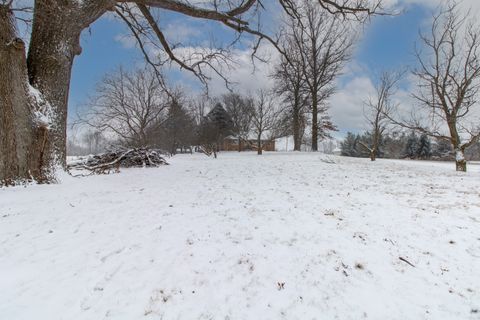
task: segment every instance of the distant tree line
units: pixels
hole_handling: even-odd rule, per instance
[[[277,100],[273,92],[259,90],[249,96],[231,92],[215,98],[200,96],[188,97],[181,88],[170,89],[158,83],[155,70],[147,67],[130,71],[120,68],[106,75],[100,82],[84,113],[80,115],[73,125],[77,132],[83,132],[82,136],[71,134],[68,141],[68,154],[97,153],[105,149],[110,145],[119,145],[127,147],[154,147],[169,153],[201,151],[216,155],[224,139],[228,137],[238,140],[239,145],[243,143],[256,150],[261,154],[265,144],[283,135],[288,134],[286,120],[286,111]]]
[[[278,41],[285,50],[271,75],[275,83],[271,91],[258,90],[249,96],[232,92],[212,99],[201,97],[190,98],[180,89],[170,89],[155,68],[127,71],[120,69],[103,79],[82,121],[94,129],[83,137],[90,151],[98,149],[99,133],[115,137],[115,143],[137,146],[155,146],[171,153],[192,151],[192,145],[206,152],[215,154],[225,137],[237,139],[239,145],[243,142],[251,145],[261,154],[266,142],[282,136],[293,136],[295,150],[299,151],[302,145],[308,145],[312,151],[317,151],[319,143],[337,129],[328,114],[329,99],[335,91],[335,81],[350,58],[358,34],[352,24],[347,23],[338,16],[329,14],[305,0],[296,9],[298,15],[285,17],[284,29]],[[412,71],[419,85],[412,93],[418,112],[411,112],[411,119],[404,119],[396,94],[405,72],[383,71],[374,82],[374,90],[364,102],[364,114],[368,124],[368,132],[361,134],[349,134],[342,144],[342,154],[347,156],[368,157],[373,161],[377,158],[455,159],[457,170],[466,172],[466,160],[478,158],[480,127],[471,116],[471,110],[476,107],[480,89],[479,36],[480,30],[469,15],[461,16],[455,3],[449,1],[434,15],[431,30],[420,35],[420,40],[427,54],[415,53],[420,67]],[[392,130],[405,130],[397,134]]]
[[[266,144],[280,136],[294,136],[294,150],[300,151],[302,145],[313,151],[318,151],[319,142],[331,137],[330,133],[337,130],[328,114],[329,98],[336,92],[335,81],[350,58],[358,35],[355,27],[360,21],[345,21],[343,16],[326,11],[324,7],[305,1],[299,1],[295,6],[295,14],[284,16],[284,28],[277,40],[279,46],[285,49],[271,75],[275,86],[270,90],[258,90],[248,95],[232,92],[216,98],[189,97],[179,88],[171,89],[158,69],[147,63],[147,67],[131,71],[120,68],[106,75],[97,87],[95,94],[78,122],[87,125],[89,132],[85,133],[84,139],[75,143],[70,136],[68,144],[69,150],[81,150],[80,145],[89,145],[85,149],[98,151],[98,147],[92,147],[91,134],[102,135],[110,138],[103,141],[104,146],[110,143],[132,146],[150,146],[163,149],[173,154],[179,151],[191,150],[191,146],[195,146],[205,152],[215,154],[224,138],[231,137],[238,140],[238,144],[247,144],[261,154]]]
[[[433,139],[425,134],[421,134],[411,131],[410,133],[400,132],[389,133],[380,136],[378,144],[377,158],[403,159],[436,160],[454,160],[454,153],[451,144],[448,140],[440,139]],[[341,152],[341,156],[366,158],[370,158],[370,150],[364,146],[371,145],[375,136],[368,132],[361,134],[356,134],[348,132],[346,138],[340,143]],[[466,150],[466,156],[468,160],[480,160],[480,143],[476,143]]]

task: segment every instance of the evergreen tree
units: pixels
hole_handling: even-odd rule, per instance
[[[416,152],[416,157],[422,159],[426,159],[430,158],[432,154],[431,149],[431,142],[429,138],[426,134],[422,134],[418,142],[418,144]]]
[[[167,118],[164,125],[166,145],[167,149],[174,155],[176,152],[177,148],[191,146],[193,143],[195,126],[193,118],[182,104],[176,99],[170,104],[168,111]]]
[[[357,151],[358,155],[357,156],[359,157],[366,158],[371,156],[371,151],[369,146],[373,146],[373,136],[372,132],[366,132],[361,135],[361,137],[359,134],[358,139],[361,143],[358,143]],[[385,154],[384,150],[385,146],[385,140],[383,135],[380,135],[379,139],[378,144],[376,147],[375,156],[377,158],[383,158]]]
[[[346,137],[343,142],[342,140],[340,147],[341,147],[341,155],[343,156],[354,157],[358,156],[357,146],[358,142],[358,136],[350,132],[348,132]]]
[[[467,148],[466,152],[466,156],[468,160],[472,161],[476,161],[480,160],[480,141]]]
[[[234,125],[232,120],[230,116],[223,107],[220,103],[217,103],[212,110],[208,113],[207,118],[210,123],[214,126],[219,136],[224,137],[228,136],[228,135],[232,134],[232,130]]]
[[[416,158],[417,154],[418,145],[419,143],[417,135],[412,131],[408,138],[405,149],[404,153],[404,157],[407,157],[412,159]]]
[[[438,139],[436,142],[432,155],[438,158],[448,158],[450,155],[452,151],[452,146],[450,142],[446,140],[442,139]]]
[[[407,136],[402,132],[394,132],[391,134],[384,136],[383,144],[384,142],[384,148],[385,154],[383,155],[387,158],[395,159],[399,159],[403,157],[406,146],[407,140]]]
[[[223,139],[228,136],[233,134],[233,129],[234,125],[231,118],[220,103],[217,103],[213,109],[209,112],[200,125],[197,135],[198,137],[198,144],[203,145],[207,145],[214,153],[216,158],[216,153],[219,149]]]

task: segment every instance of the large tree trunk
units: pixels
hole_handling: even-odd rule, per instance
[[[49,135],[47,122],[43,121],[39,109],[41,98],[38,94],[34,94],[28,83],[24,43],[17,35],[13,13],[8,5],[0,5],[0,185],[10,185],[21,182],[35,180],[42,182],[48,181],[51,177],[50,154],[48,150]]]
[[[258,155],[262,155],[263,152],[262,147],[262,143],[260,135],[257,139],[257,153]]]
[[[76,1],[54,0],[36,0],[35,4],[34,17],[30,45],[27,62],[28,66],[28,73],[30,84],[39,90],[50,104],[52,109],[51,144],[56,163],[61,166],[66,167],[66,140],[67,108],[72,66],[75,55],[80,54],[81,50],[79,43],[80,34],[84,26],[80,25],[79,6]]]
[[[1,14],[0,19],[0,108],[0,151],[0,183],[9,184],[22,180],[35,180],[40,183],[54,181],[56,166],[66,166],[66,140],[67,106],[72,64],[75,55],[80,53],[79,38],[81,31],[103,14],[108,6],[108,0],[88,1],[64,0],[36,0],[35,5],[31,38],[27,59],[25,59],[25,49],[22,41],[17,39],[13,14],[7,5],[0,5]]]
[[[318,97],[316,91],[312,92],[312,151],[318,151]]]
[[[371,150],[370,151],[370,157],[371,161],[375,161],[377,156],[377,152],[379,144],[378,133],[379,132],[375,131],[374,138],[374,142]]]
[[[466,172],[467,170],[467,162],[465,158],[464,151],[464,150],[460,148],[456,148],[455,151],[456,170],[457,171],[462,172]]]
[[[465,156],[465,149],[462,145],[460,136],[457,129],[457,119],[451,116],[447,118],[447,121],[449,128],[451,139],[450,141],[452,145],[455,155],[456,167],[456,171],[463,172],[467,172],[467,162]]]
[[[301,149],[301,143],[300,124],[300,120],[299,103],[297,98],[295,98],[295,102],[293,113],[293,129],[294,147],[294,151],[300,151]]]

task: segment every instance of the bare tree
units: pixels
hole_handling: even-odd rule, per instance
[[[102,133],[102,132],[94,130],[88,130],[83,136],[83,141],[85,142],[87,150],[89,154],[96,154],[102,151],[102,147],[106,147],[103,145],[105,142],[105,138]]]
[[[254,100],[253,107],[251,111],[252,125],[251,130],[256,138],[256,147],[258,155],[262,155],[263,151],[264,145],[273,141],[281,135],[281,128],[280,124],[281,116],[281,111],[278,105],[273,98],[272,94],[264,90],[258,90]]]
[[[86,114],[82,116],[80,121],[94,128],[99,131],[112,133],[120,139],[125,144],[129,146],[144,147],[148,145],[148,132],[161,123],[160,118],[164,117],[166,109],[168,105],[169,97],[163,87],[159,84],[153,71],[149,68],[139,69],[129,72],[120,67],[118,70],[106,75],[97,87],[95,96],[93,98]]]
[[[285,121],[286,121],[294,140],[294,151],[300,151],[303,137],[307,123],[306,115],[309,98],[308,92],[303,74],[301,55],[297,52],[299,49],[293,41],[291,37],[285,40],[286,56],[282,56],[280,62],[276,67],[273,76],[275,80],[275,91],[282,99],[285,109]]]
[[[406,127],[435,138],[449,141],[454,149],[457,171],[467,171],[467,165],[465,157],[465,150],[480,139],[480,128],[478,124],[478,119],[473,118],[472,109],[478,109],[480,82],[480,28],[475,16],[470,13],[462,14],[455,3],[449,3],[440,9],[434,16],[429,34],[420,33],[421,42],[427,51],[427,56],[417,49],[416,56],[420,67],[414,72],[419,84],[419,90],[414,96],[419,103],[421,110],[413,115],[413,120],[396,122]]]
[[[197,126],[200,126],[204,120],[210,110],[210,107],[212,103],[210,98],[207,95],[204,94],[200,95],[194,96],[190,99],[189,104],[189,108],[191,111],[194,117],[195,122]]]
[[[242,143],[247,140],[251,125],[252,117],[253,100],[249,98],[236,93],[229,93],[222,96],[222,100],[225,107],[225,109],[230,116],[233,124],[232,133],[237,137],[239,146],[238,151],[242,151]]]
[[[402,77],[403,73],[399,72],[383,72],[380,76],[378,82],[375,87],[375,93],[369,97],[367,101],[364,104],[364,115],[370,127],[370,132],[371,138],[370,145],[362,141],[358,142],[369,151],[371,161],[375,161],[378,154],[378,150],[381,140],[390,122],[389,118],[396,105],[393,100],[393,97],[397,90],[398,83]]]
[[[224,69],[218,67],[218,63],[229,62],[228,53],[232,49],[228,45],[216,50],[207,50],[185,57],[179,56],[165,35],[155,17],[156,11],[176,12],[186,17],[215,21],[239,34],[250,34],[258,39],[252,48],[254,57],[261,42],[266,41],[282,51],[274,38],[262,32],[259,21],[262,4],[259,0],[212,0],[194,4],[187,1],[175,0],[36,0],[34,8],[16,8],[17,0],[0,0],[0,75],[1,99],[0,132],[9,139],[2,139],[1,149],[9,151],[0,153],[0,181],[15,181],[21,179],[32,179],[52,181],[56,165],[66,168],[66,143],[67,105],[73,61],[82,51],[80,44],[80,34],[106,12],[114,12],[130,29],[148,63],[158,69],[167,61],[193,73],[203,82],[208,80],[207,69],[221,76],[225,75]],[[363,20],[380,10],[381,0],[317,0],[318,5],[327,12]],[[27,58],[24,42],[18,37],[15,18],[31,20],[23,14],[30,12],[33,17]],[[277,0],[277,4],[292,17],[297,15],[295,0]],[[159,50],[149,50],[149,45],[160,49],[168,59],[157,61],[148,54]],[[16,116],[12,117],[12,110],[17,110]],[[37,94],[33,94],[29,86],[35,89]],[[161,72],[156,74],[161,81]]]
[[[335,79],[340,73],[345,63],[349,60],[356,37],[356,32],[338,16],[332,15],[309,1],[302,1],[299,9],[300,19],[289,19],[289,35],[298,49],[293,52],[299,56],[303,75],[311,103],[312,125],[311,134],[313,151],[318,151],[318,141],[322,127],[322,122],[325,118],[319,120],[319,115],[325,114],[328,108],[327,100],[335,92]]]

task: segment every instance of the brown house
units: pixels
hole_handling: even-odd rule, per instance
[[[257,143],[256,139],[249,139],[247,140],[243,139],[239,139],[233,136],[229,136],[224,139],[219,147],[219,151],[257,151]],[[262,140],[263,151],[275,151],[275,140]]]

